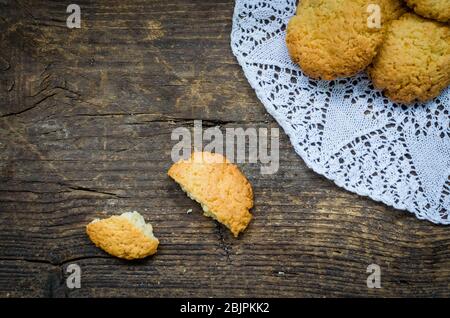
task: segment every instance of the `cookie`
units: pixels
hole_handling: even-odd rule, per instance
[[[96,219],[87,225],[86,230],[89,237],[94,244],[108,253],[117,257],[130,260],[143,258],[156,253],[159,241],[153,234],[153,230],[151,224],[146,224],[144,218],[137,212],[127,212],[118,216],[114,216],[102,220]]]
[[[405,12],[404,7],[400,0],[302,0],[299,5],[296,16],[292,17],[288,24],[286,39],[287,46],[292,60],[299,65],[304,73],[310,77],[317,79],[332,80],[337,78],[351,76],[363,70],[372,62],[383,39],[384,28],[390,20],[395,19]],[[371,24],[373,13],[373,5],[379,5],[381,18],[380,28]]]
[[[379,52],[368,72],[376,88],[384,91],[385,95],[395,102],[410,103],[416,101],[424,102],[438,96],[444,88],[450,84],[450,29],[448,25],[422,18],[412,13],[407,13],[398,20],[392,22],[387,31],[386,38]]]
[[[235,165],[229,162],[223,155],[206,152],[194,152],[189,160],[183,160],[176,163],[169,169],[168,175],[177,182],[190,198],[198,202],[202,206],[205,216],[211,217],[221,223],[228,227],[235,237],[247,227],[252,217],[249,211],[253,206],[253,193],[251,185],[246,178]]]
[[[418,14],[424,17],[432,19],[443,22],[450,22],[450,0],[406,0],[407,5],[415,11]]]

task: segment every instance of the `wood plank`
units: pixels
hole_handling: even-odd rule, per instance
[[[205,127],[218,126],[224,132],[227,127],[278,127],[273,119],[269,117],[246,81],[229,48],[233,1],[180,0],[128,1],[80,1],[85,26],[80,30],[66,30],[65,25],[65,3],[30,1],[0,3],[0,46],[0,296],[82,297],[87,296],[209,297],[264,296],[450,296],[450,239],[448,228],[418,220],[411,215],[347,192],[309,170],[295,153],[286,136],[281,134],[279,172],[273,175],[261,175],[257,164],[239,164],[254,186],[255,198],[254,219],[245,233],[236,240],[224,227],[201,215],[200,207],[189,199],[165,173],[171,164],[170,153],[175,142],[169,138],[176,127],[192,128],[194,119],[204,119]],[[138,210],[152,223],[161,242],[159,254],[139,262],[128,262],[112,258],[90,244],[83,227],[94,218],[116,214],[127,210]],[[82,289],[70,290],[65,287],[65,267],[73,262],[82,267]],[[366,287],[366,268],[373,262],[382,267],[382,289],[373,290]]]

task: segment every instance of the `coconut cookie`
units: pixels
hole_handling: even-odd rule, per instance
[[[404,8],[400,0],[302,0],[297,9],[297,15],[290,20],[287,29],[286,42],[292,60],[299,65],[305,74],[313,78],[331,80],[341,77],[351,76],[365,69],[372,61],[383,39],[383,30],[390,20],[398,18],[404,12]],[[378,5],[380,9],[380,25],[369,24],[374,13],[373,5]]]
[[[413,9],[416,13],[424,17],[436,20],[443,22],[450,22],[450,0],[406,0],[407,5]]]
[[[211,217],[221,223],[228,227],[235,237],[246,228],[252,217],[249,211],[253,206],[253,193],[251,185],[246,178],[235,165],[231,164],[223,155],[206,152],[194,152],[189,160],[183,160],[176,163],[169,169],[168,175],[177,182],[189,197],[201,204],[205,216]]]
[[[405,103],[410,103],[416,101],[424,102],[439,95],[443,89],[450,84],[450,29],[448,25],[425,19],[411,13],[407,13],[398,20],[392,22],[387,32],[386,39],[382,46],[380,51],[373,64],[368,70],[375,86],[379,89],[384,91],[385,95],[394,101]]]
[[[146,224],[144,218],[137,212],[127,212],[117,216],[113,216],[104,220],[96,219],[87,225],[86,230],[89,237],[94,244],[113,256],[130,260],[143,258],[156,253],[159,241],[153,234],[153,230],[151,224]]]

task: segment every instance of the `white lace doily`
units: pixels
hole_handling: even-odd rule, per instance
[[[310,168],[348,190],[371,198],[396,208],[411,211],[420,219],[426,219],[435,223],[450,224],[450,89],[448,88],[432,102],[407,106],[392,103],[373,87],[366,74],[350,78],[328,82],[309,79],[290,59],[285,42],[286,24],[295,12],[296,0],[236,0],[231,39],[231,47],[251,85],[267,110],[285,130],[297,152]]]

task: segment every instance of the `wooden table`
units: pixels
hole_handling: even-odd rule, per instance
[[[345,191],[307,168],[283,133],[280,142],[280,169],[275,175],[261,175],[257,164],[239,165],[253,185],[255,196],[254,219],[245,233],[236,240],[224,227],[201,215],[200,207],[188,198],[166,174],[171,163],[171,131],[177,127],[192,127],[194,119],[202,119],[204,127],[278,127],[253,93],[230,49],[231,20],[234,4],[232,0],[75,1],[81,8],[81,29],[68,29],[66,7],[71,2],[26,0],[17,1],[1,0],[0,9],[0,297],[23,296],[74,297],[86,296],[205,297],[269,296],[280,297],[321,296],[450,296],[450,228],[418,220],[412,215]],[[158,255],[136,262],[124,261],[111,257],[94,246],[85,235],[85,225],[93,219],[131,210],[140,211],[153,225],[161,243]],[[66,287],[66,266],[77,263],[82,270],[80,290]],[[367,288],[367,266],[374,263],[381,267],[381,289]]]

